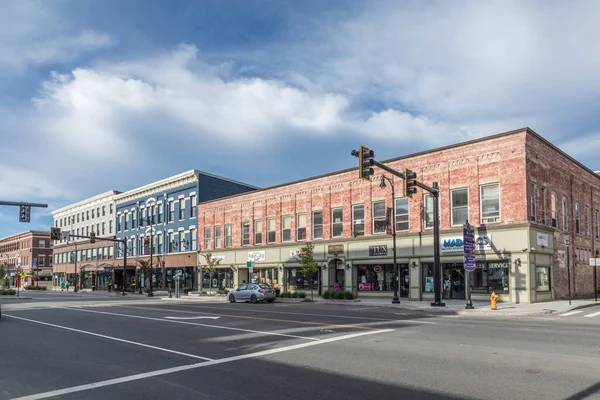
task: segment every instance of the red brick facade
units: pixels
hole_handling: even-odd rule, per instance
[[[23,272],[29,272],[32,268],[33,260],[37,260],[38,266],[38,273],[40,277],[50,277],[52,270],[52,250],[49,232],[37,231],[27,231],[0,239],[0,265],[5,265],[8,273],[16,273],[19,263]],[[12,277],[11,285],[15,284],[16,280]],[[24,280],[31,283],[30,278],[28,277]]]
[[[491,229],[506,226],[526,226],[530,223],[533,230],[542,220],[542,186],[546,187],[546,231],[552,232],[551,193],[555,192],[558,197],[558,229],[554,234],[555,242],[553,260],[553,285],[556,297],[566,297],[566,270],[560,262],[566,236],[571,238],[571,263],[574,294],[591,295],[593,291],[592,268],[588,266],[588,259],[600,249],[596,240],[595,211],[600,208],[600,177],[571,159],[531,130],[524,129],[396,159],[384,163],[397,170],[409,168],[416,172],[418,180],[428,185],[439,182],[442,232],[458,227],[452,225],[451,190],[468,187],[468,213],[470,222],[479,227],[484,225]],[[375,178],[370,182],[358,180],[357,168],[201,204],[199,208],[199,242],[201,249],[205,249],[205,227],[211,227],[210,249],[215,247],[214,228],[220,224],[225,245],[225,223],[232,226],[231,248],[242,248],[242,222],[250,222],[250,244],[243,247],[252,247],[254,238],[254,220],[262,220],[262,247],[267,245],[267,219],[274,216],[276,223],[276,240],[267,246],[274,246],[282,243],[282,216],[291,215],[291,242],[296,242],[296,214],[306,213],[306,240],[312,240],[312,210],[323,210],[323,241],[331,240],[331,208],[343,206],[343,236],[334,239],[352,240],[352,204],[364,203],[365,235],[379,236],[372,233],[372,202],[385,199],[388,208],[392,204],[390,187],[380,188],[380,178],[383,171],[376,168]],[[483,223],[481,213],[481,187],[488,184],[500,184],[500,208],[499,221]],[[399,236],[432,231],[424,225],[424,191],[420,190],[409,202],[409,231],[398,232]],[[564,232],[562,221],[562,195],[568,198],[570,227],[569,232]],[[535,222],[531,221],[531,183],[537,183],[537,213]],[[574,234],[574,203],[579,201],[582,234]],[[590,236],[585,235],[584,216],[585,206],[589,206]],[[402,196],[402,180],[395,179],[396,198]],[[528,243],[519,244],[519,249],[528,250]]]

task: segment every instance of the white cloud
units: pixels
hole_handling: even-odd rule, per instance
[[[18,71],[27,66],[75,60],[80,54],[108,47],[112,44],[112,38],[107,34],[87,29],[75,29],[73,25],[62,18],[58,9],[53,7],[45,1],[6,0],[0,3],[0,68],[12,71]]]

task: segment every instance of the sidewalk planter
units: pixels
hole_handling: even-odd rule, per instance
[[[354,300],[354,296],[352,292],[350,291],[326,291],[322,294],[323,299],[340,300]]]
[[[0,295],[16,295],[16,290],[14,289],[4,289],[0,290]]]

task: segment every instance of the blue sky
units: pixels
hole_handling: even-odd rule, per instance
[[[48,203],[48,210],[34,210],[32,224],[19,224],[17,208],[0,207],[0,237],[28,229],[49,229],[52,210],[111,189],[124,191],[194,168],[263,187],[355,166],[349,151],[361,144],[371,145],[380,160],[528,126],[594,170],[600,169],[597,153],[600,149],[600,52],[596,41],[600,34],[600,2],[554,2],[398,1],[394,0],[344,1],[223,0],[133,1],[7,0],[0,2],[0,129],[3,156],[0,160],[0,199]]]

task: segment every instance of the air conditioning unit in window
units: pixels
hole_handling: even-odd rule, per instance
[[[495,223],[500,221],[500,218],[498,217],[489,217],[487,218],[482,218],[482,222],[483,224],[490,223]]]
[[[353,222],[356,224],[363,224],[364,222],[364,220],[360,219],[358,219]]]

